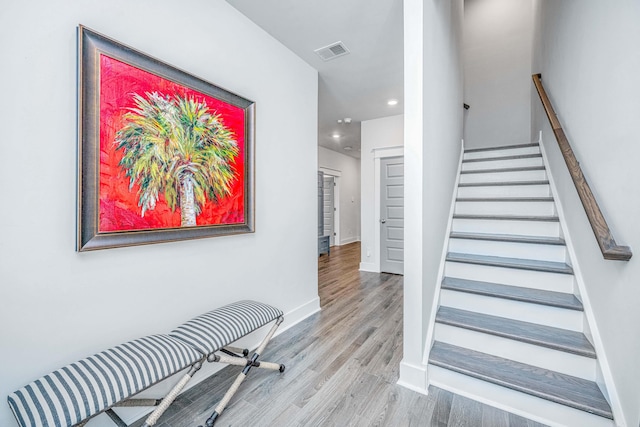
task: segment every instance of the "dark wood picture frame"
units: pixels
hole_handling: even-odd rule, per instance
[[[255,195],[254,148],[255,142],[255,103],[120,43],[80,25],[78,29],[78,159],[77,202],[77,251],[83,251],[211,237],[216,236],[255,232]],[[242,201],[238,221],[186,226],[182,225],[156,228],[101,231],[100,215],[101,203],[100,173],[101,157],[100,129],[102,112],[100,103],[101,99],[100,62],[103,55],[159,77],[195,93],[201,94],[240,109],[244,114],[242,158],[242,171],[235,179],[240,180],[238,196]],[[122,177],[128,181],[131,177]]]

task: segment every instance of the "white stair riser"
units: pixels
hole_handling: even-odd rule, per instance
[[[532,396],[480,380],[442,368],[428,364],[428,374],[429,384],[440,388],[541,423],[553,427],[579,426],[584,427],[615,427],[615,423],[611,420],[549,401]]]
[[[559,262],[566,262],[567,258],[566,246],[560,245],[555,245],[493,241],[453,238],[449,239],[449,252],[483,255],[517,258]]]
[[[573,293],[574,285],[574,275],[535,271],[479,265],[447,261],[445,264],[445,276],[455,278],[497,283],[501,284],[568,293]]]
[[[551,195],[549,184],[540,184],[538,185],[500,185],[478,186],[469,186],[471,187],[459,186],[457,194],[457,198],[483,198],[506,197],[550,197]]]
[[[528,236],[549,237],[560,237],[560,227],[559,222],[539,221],[503,220],[472,219],[454,218],[451,231],[484,233],[491,234],[511,234]]]
[[[541,157],[532,157],[530,158],[526,158],[502,160],[491,160],[472,162],[462,162],[462,170],[464,171],[471,170],[497,169],[522,167],[539,166],[544,166],[543,161]]]
[[[455,207],[455,214],[497,215],[521,215],[544,216],[556,216],[556,211],[554,202],[522,201],[507,202],[485,201],[457,201]]]
[[[531,171],[523,171],[501,172],[474,173],[462,174],[460,176],[460,183],[494,182],[532,181],[547,180],[547,175],[545,170],[535,170]]]
[[[515,361],[592,381],[596,379],[596,360],[581,356],[518,341],[448,325],[436,323],[434,337],[436,341],[442,342]]]
[[[441,293],[440,305],[443,306],[511,319],[579,332],[583,331],[583,312],[565,309],[505,299],[466,293],[443,289]]]
[[[531,147],[511,148],[496,150],[481,151],[475,152],[465,153],[463,159],[471,159],[486,158],[499,157],[519,155],[536,154],[540,154],[540,150],[539,146],[533,146]]]

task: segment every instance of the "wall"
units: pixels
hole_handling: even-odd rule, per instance
[[[360,240],[360,160],[322,147],[318,147],[318,164],[319,168],[326,168],[339,174],[340,195],[339,206],[340,242],[336,242],[336,246],[354,242]]]
[[[406,0],[405,5],[405,77],[405,231],[404,328],[403,359],[400,366],[400,384],[421,392],[427,393],[427,379],[425,346],[427,327],[433,316],[433,304],[437,295],[438,279],[454,187],[461,151],[463,98],[462,39],[463,1],[459,0]]]
[[[468,148],[520,144],[529,142],[530,116],[530,78],[533,25],[533,0],[464,0],[464,62],[465,102],[472,107],[465,113],[465,143]]]
[[[317,280],[316,181],[317,159],[317,72],[222,0],[147,0],[131,1],[63,0],[55,2],[37,0],[6,3],[0,16],[0,51],[3,55],[1,116],[4,125],[0,157],[0,191],[6,207],[0,211],[0,397],[4,402],[8,393],[55,369],[106,348],[148,334],[167,332],[178,324],[211,309],[245,297],[277,305],[288,315],[288,326],[318,309]],[[76,27],[80,23],[256,102],[256,234],[252,234],[80,253],[75,253],[76,169]],[[16,425],[6,403],[0,406],[0,426]],[[282,116],[296,117],[282,133]]]
[[[363,121],[361,126],[361,263],[360,270],[379,272],[379,266],[375,261],[375,228],[380,226],[376,223],[375,202],[375,179],[374,156],[373,150],[388,147],[399,147],[404,144],[403,127],[404,115],[396,115],[378,119]]]
[[[640,51],[637,44],[640,39],[640,4],[636,1],[605,2],[594,0],[579,1],[537,1],[533,71],[542,73],[544,84],[583,171],[619,244],[630,245],[636,252],[629,262],[607,261],[603,259],[537,96],[532,101],[534,108],[532,132],[536,136],[542,129],[544,146],[549,156],[551,173],[558,187],[560,202],[565,212],[569,233],[577,255],[577,263],[583,275],[588,299],[591,304],[599,333],[617,390],[625,420],[617,419],[618,425],[638,426],[640,419],[640,371],[637,366],[640,355],[640,311],[637,307],[640,296],[638,281],[640,274],[640,229],[637,223],[640,213],[640,200],[638,194],[640,147],[637,140],[640,133],[640,80],[637,73],[640,68]]]

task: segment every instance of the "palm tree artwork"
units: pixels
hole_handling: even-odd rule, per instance
[[[196,226],[196,219],[205,203],[216,203],[230,194],[236,175],[233,165],[239,153],[238,144],[232,131],[225,126],[221,116],[207,106],[206,102],[191,96],[182,96],[178,94],[167,95],[153,91],[143,95],[133,94],[133,105],[123,116],[124,124],[115,134],[116,149],[124,153],[118,165],[129,179],[129,192],[138,184],[137,198],[141,216],[154,209],[161,195],[172,211],[179,207],[182,227]]]

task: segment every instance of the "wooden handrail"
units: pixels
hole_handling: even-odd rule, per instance
[[[632,256],[632,252],[628,246],[621,246],[616,243],[605,219],[589,186],[554,110],[541,81],[541,74],[534,74],[532,78],[543,105],[561,151],[581,201],[585,210],[592,229],[604,258],[610,260],[619,260],[628,261]]]

